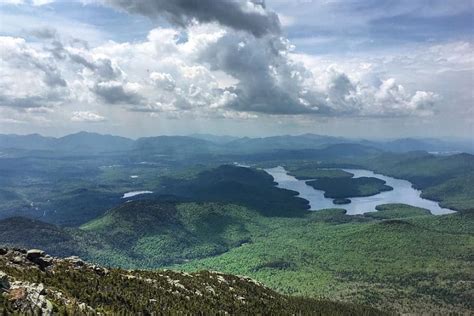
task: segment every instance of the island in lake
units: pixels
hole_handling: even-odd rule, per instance
[[[393,187],[386,185],[385,181],[377,178],[371,177],[348,178],[346,177],[339,177],[335,178],[322,178],[305,182],[310,186],[316,189],[324,191],[324,196],[328,198],[333,198],[335,204],[346,204],[350,203],[349,197],[363,197],[375,195],[387,191],[393,190]]]
[[[300,166],[289,166],[289,174],[300,180],[307,180],[306,184],[318,190],[324,191],[324,197],[328,198],[332,198],[335,205],[346,205],[351,203],[350,197],[364,197],[376,195],[380,193],[393,190],[393,187],[386,185],[386,181],[373,177],[354,177],[354,174],[340,169],[320,169],[311,164]]]
[[[350,204],[351,202],[351,200],[347,198],[337,198],[333,200],[333,203],[336,205],[343,205]]]

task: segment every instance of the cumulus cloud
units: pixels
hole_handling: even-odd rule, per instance
[[[331,67],[326,70],[327,74],[323,74],[316,80],[323,83],[320,88],[326,96],[326,102],[335,114],[361,116],[387,116],[391,117],[396,116],[402,116],[417,115],[424,116],[433,114],[435,111],[435,104],[438,99],[438,95],[432,92],[418,91],[414,93],[409,93],[402,84],[398,84],[394,78],[383,79],[379,79],[374,83],[369,83],[361,81],[351,80],[346,73],[337,71]]]
[[[209,64],[212,70],[221,70],[238,80],[236,85],[225,90],[237,96],[228,105],[236,111],[258,112],[272,114],[294,114],[309,113],[315,111],[321,111],[323,106],[318,97],[305,84],[310,75],[305,68],[288,57],[288,53],[291,49],[290,43],[281,37],[274,37],[256,38],[233,32],[228,32],[217,41],[201,51],[198,58],[203,62]]]
[[[15,108],[21,111],[30,108],[35,108],[51,106],[55,106],[68,96],[67,84],[58,65],[53,57],[46,52],[31,45],[21,38],[4,36],[0,38],[0,47],[1,55],[0,72],[2,75],[0,79],[0,106]]]
[[[233,32],[228,32],[217,41],[209,45],[199,53],[199,60],[209,65],[211,69],[223,71],[237,79],[238,83],[224,90],[237,96],[228,102],[228,107],[238,111],[272,114],[310,114],[326,116],[344,115],[363,116],[383,116],[428,115],[433,113],[437,95],[431,92],[421,91],[410,93],[393,78],[379,78],[371,82],[351,79],[346,73],[338,71],[330,67],[324,70],[312,71],[304,66],[292,53],[293,48],[287,40],[281,37],[268,36],[263,38],[256,38]]]
[[[146,41],[137,43],[128,43],[124,44],[112,43],[94,49],[93,54],[109,58],[122,69],[123,89],[116,84],[100,88],[109,88],[120,89],[120,91],[114,91],[113,95],[126,99],[128,109],[137,112],[161,113],[166,112],[167,116],[179,116],[185,114],[195,114],[206,116],[213,114],[217,116],[221,108],[227,106],[228,101],[236,96],[223,90],[215,73],[202,63],[197,60],[197,53],[218,39],[225,32],[214,26],[196,25],[192,27],[193,33],[185,43],[177,40],[178,31],[171,29],[161,28],[151,31]],[[123,92],[129,92],[125,96]],[[98,93],[105,91],[94,91]],[[109,100],[112,104],[114,100]]]
[[[26,43],[24,39],[11,37],[0,37],[0,49],[2,52],[2,59],[11,67],[15,67],[18,69],[31,70],[35,69],[41,73],[45,84],[51,87],[59,86],[66,87],[66,82],[62,77],[60,72],[53,60],[49,59],[48,56],[43,55],[31,46]]]
[[[77,111],[72,113],[71,121],[78,122],[102,122],[106,120],[105,117],[102,116],[96,113],[89,111]]]
[[[217,22],[223,25],[239,30],[247,31],[258,37],[271,33],[276,34],[280,32],[280,23],[277,14],[271,11],[265,9],[264,0],[201,0],[197,1],[193,0],[177,0],[173,1],[165,0],[104,0],[103,2],[131,13],[135,13],[154,18],[161,16],[165,17],[174,24],[185,27],[190,25],[195,20],[202,22]]]
[[[280,34],[278,17],[261,2],[240,0],[202,1],[181,0],[177,1],[144,1],[110,0],[109,4],[131,12],[153,17],[165,15],[171,22],[186,27],[185,31],[171,28],[157,28],[150,31],[144,41],[116,43],[112,41],[91,47],[86,43],[72,39],[64,40],[55,29],[42,28],[32,32],[43,44],[29,43],[21,38],[1,37],[2,60],[1,71],[12,75],[0,78],[0,87],[4,88],[0,96],[0,106],[22,109],[52,107],[68,102],[117,106],[136,112],[164,114],[170,117],[185,115],[226,118],[253,119],[260,113],[274,115],[357,116],[393,116],[428,115],[435,112],[438,95],[428,91],[409,91],[390,76],[373,76],[368,80],[334,68],[313,69],[304,64],[294,52],[294,46]],[[27,87],[19,82],[18,77],[31,79],[32,85]],[[72,115],[77,121],[81,115]]]
[[[141,103],[141,97],[133,90],[133,85],[129,84],[124,84],[120,82],[114,81],[109,81],[105,82],[97,82],[91,90],[100,97],[106,102],[110,104],[122,104],[135,105]]]
[[[82,50],[82,52],[70,48],[67,50],[63,49],[67,54],[72,61],[81,65],[91,72],[96,76],[104,80],[114,80],[122,76],[122,71],[115,65],[113,65],[110,59],[100,57],[95,59],[88,58],[85,54],[88,54],[87,50]]]
[[[473,62],[472,43],[457,35],[458,42],[449,42],[454,37],[429,40],[391,49],[377,41],[378,34],[367,34],[367,28],[381,18],[391,23],[407,13],[418,16],[440,16],[435,11],[425,12],[425,8],[436,8],[429,1],[421,6],[405,1],[414,8],[405,11],[387,10],[381,4],[375,15],[364,10],[352,10],[361,6],[357,1],[269,1],[269,6],[286,14],[279,17],[292,39],[291,44],[280,30],[279,18],[261,2],[250,0],[150,0],[82,0],[83,4],[102,2],[129,13],[147,16],[161,26],[151,30],[146,38],[136,37],[130,42],[130,36],[139,36],[149,24],[136,17],[125,17],[128,25],[139,26],[128,32],[120,28],[114,33],[117,21],[92,21],[90,25],[72,20],[62,11],[53,17],[45,8],[21,6],[1,13],[6,28],[3,33],[15,35],[0,37],[0,121],[9,123],[35,121],[39,124],[48,124],[48,118],[59,125],[82,116],[73,114],[80,109],[90,109],[91,114],[106,113],[115,119],[105,123],[113,126],[117,120],[132,122],[128,126],[159,125],[168,118],[182,118],[186,122],[197,122],[217,118],[232,120],[259,120],[258,125],[290,122],[294,126],[311,126],[332,120],[349,123],[365,121],[364,117],[379,124],[395,124],[399,122],[419,122],[419,116],[437,115],[422,121],[439,122],[453,116],[455,122],[467,120],[472,112],[472,80]],[[310,47],[312,52],[324,52],[317,55],[302,55],[291,45],[302,41],[308,34],[322,40]],[[351,43],[373,39],[370,52]],[[46,1],[8,0],[17,4],[39,4]],[[96,8],[89,7],[82,21],[86,20]],[[390,121],[377,119],[384,117],[400,117],[404,119]],[[167,18],[171,26],[164,27],[160,17]],[[402,37],[418,38],[416,34],[405,32]],[[386,40],[386,27],[378,28]],[[322,27],[339,22],[332,30]],[[458,7],[453,14],[466,11]],[[436,0],[446,8],[454,7]],[[411,29],[427,30],[413,25]],[[400,38],[393,38],[399,46]],[[173,129],[180,124],[173,122]],[[215,122],[226,125],[231,122]]]
[[[222,72],[234,78],[236,83],[225,88],[207,87],[199,82],[199,75],[192,78],[195,82],[185,90],[178,88],[177,83],[187,78],[176,78],[168,72],[154,72],[149,77],[164,97],[146,104],[140,111],[186,111],[199,106],[204,113],[208,108],[233,110],[239,112],[292,115],[296,114],[339,115],[410,115],[420,113],[429,114],[436,99],[435,93],[421,91],[411,94],[390,79],[385,82],[381,79],[374,85],[353,81],[344,73],[319,74],[309,70],[291,55],[294,47],[280,34],[278,16],[273,12],[266,9],[263,2],[239,0],[211,1],[143,1],[111,0],[108,3],[132,13],[138,13],[149,17],[164,16],[173,23],[187,27],[187,42],[183,44],[175,40],[180,36],[176,31],[157,29],[151,32],[148,38],[150,42],[160,41],[163,45],[160,49],[167,59],[179,60],[181,69],[174,69],[175,73],[180,73],[184,67],[188,67],[189,61],[194,62],[193,69],[198,69],[203,77],[212,76],[212,72]],[[272,18],[264,23],[265,27],[256,27],[246,19],[261,21],[261,17]],[[224,31],[210,22],[215,22],[232,28]],[[210,104],[217,94],[223,95],[221,99]],[[208,77],[205,82],[214,82]],[[270,32],[268,25],[273,25]],[[204,94],[208,97],[200,99]],[[329,80],[322,79],[325,75]]]
[[[0,86],[5,88],[0,98],[0,105],[19,109],[38,108],[58,106],[66,102],[120,106],[131,111],[149,113],[164,113],[168,118],[189,115],[206,117],[251,119],[258,113],[277,115],[296,115],[309,114],[323,116],[349,115],[358,116],[382,116],[427,115],[434,112],[437,95],[424,91],[409,92],[392,78],[383,78],[373,82],[355,80],[345,73],[331,68],[314,71],[303,65],[296,55],[292,54],[293,48],[286,38],[269,35],[260,38],[230,29],[224,30],[216,24],[195,24],[188,27],[186,41],[178,40],[179,31],[168,28],[159,28],[152,30],[145,41],[132,43],[117,43],[111,42],[92,48],[75,41],[63,41],[57,35],[44,43],[43,47],[34,46],[19,38],[1,38],[5,51],[2,66],[17,75],[0,79]],[[18,66],[22,68],[22,76],[31,78],[36,84],[27,87],[19,81]],[[223,85],[223,74],[228,82]]]

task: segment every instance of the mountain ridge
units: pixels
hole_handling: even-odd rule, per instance
[[[60,137],[46,137],[39,134],[20,135],[12,134],[0,134],[0,149],[43,150],[65,152],[103,153],[107,152],[136,150],[144,147],[152,151],[166,152],[166,148],[172,148],[171,152],[197,150],[198,153],[219,153],[223,154],[235,152],[244,153],[260,152],[276,150],[287,150],[318,149],[328,145],[341,144],[354,144],[363,145],[386,151],[399,152],[406,152],[416,150],[422,150],[430,152],[450,153],[459,151],[474,153],[474,142],[467,140],[446,141],[432,138],[405,138],[383,141],[378,140],[356,139],[315,134],[285,135],[256,138],[244,137],[222,136],[207,134],[192,134],[188,136],[156,136],[133,139],[125,137],[81,131]],[[184,146],[192,146],[186,150]]]

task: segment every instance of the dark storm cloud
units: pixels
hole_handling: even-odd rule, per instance
[[[258,37],[268,34],[278,34],[280,31],[280,23],[276,13],[266,10],[263,0],[255,0],[251,1],[247,0],[103,0],[107,3],[131,13],[139,14],[153,18],[160,16],[166,17],[170,22],[184,27],[190,24],[194,19],[203,22],[217,22],[221,24],[232,28],[238,30],[246,31]]]

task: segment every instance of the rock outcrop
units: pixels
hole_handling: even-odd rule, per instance
[[[59,314],[78,315],[111,315],[206,314],[257,314],[302,315],[324,314],[339,315],[381,315],[381,311],[339,303],[299,298],[282,295],[249,278],[206,271],[195,273],[189,273],[166,270],[158,271],[149,271],[109,269],[85,262],[77,257],[60,258],[52,257],[40,250],[0,249],[0,314],[53,315]]]
[[[35,312],[39,312],[43,315],[52,315],[53,311],[53,305],[51,301],[46,298],[47,293],[43,284],[39,283],[40,284],[18,281],[14,281],[7,290],[7,298],[12,304],[15,310],[25,313],[33,311]]]
[[[87,264],[77,257],[73,257],[65,259],[55,258],[38,249],[32,249],[27,251],[22,249],[10,249],[0,248],[0,268],[6,271],[13,271],[12,275],[0,270],[0,301],[4,306],[0,305],[0,311],[7,308],[16,313],[25,314],[53,315],[55,310],[54,305],[58,305],[68,306],[70,310],[76,310],[95,314],[95,310],[86,304],[78,302],[75,298],[70,299],[64,294],[54,289],[45,287],[45,284],[26,281],[21,274],[27,275],[29,273],[35,274],[40,276],[44,273],[54,273],[55,266],[68,262],[72,263],[71,269],[76,269],[80,267],[85,267],[102,275],[108,273],[107,269],[101,268],[91,264]]]
[[[28,250],[26,254],[26,259],[36,264],[43,270],[49,266],[53,264],[53,258],[45,253],[44,251],[36,249],[31,249],[33,250]]]
[[[2,271],[0,271],[0,291],[4,291],[10,288],[10,284],[9,282],[8,275]]]

